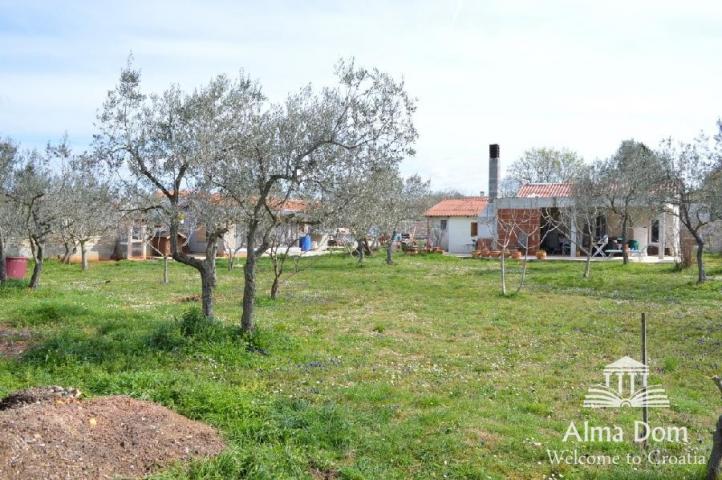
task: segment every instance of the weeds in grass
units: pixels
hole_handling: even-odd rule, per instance
[[[151,348],[162,351],[173,351],[182,347],[187,343],[177,327],[176,322],[163,322],[148,336],[148,346]]]
[[[178,321],[181,334],[186,337],[192,337],[207,333],[217,323],[206,317],[199,308],[194,306],[184,312]]]
[[[22,311],[21,316],[13,323],[17,326],[27,326],[66,322],[71,323],[75,322],[80,317],[91,313],[87,308],[76,304],[49,300],[41,303],[32,305]]]

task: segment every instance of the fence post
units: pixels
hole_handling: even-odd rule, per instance
[[[647,324],[646,313],[642,312],[641,315],[641,360],[643,364],[649,368],[647,362]],[[642,418],[644,425],[644,429],[645,439],[642,446],[646,449],[647,445],[646,437],[648,433],[648,407],[645,403],[642,407]],[[646,393],[647,387],[647,378],[645,375],[642,387],[644,392]]]

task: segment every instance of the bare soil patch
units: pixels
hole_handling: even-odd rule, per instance
[[[198,302],[201,300],[201,296],[197,294],[193,294],[195,295],[184,296],[177,299],[178,303],[189,303]]]
[[[317,468],[318,467],[311,467],[310,472],[311,475],[314,480],[335,480],[340,478],[339,472],[334,470]]]
[[[31,338],[30,332],[26,330],[17,330],[0,325],[0,357],[12,358],[20,356],[29,346]]]
[[[0,412],[0,479],[79,479],[142,478],[173,462],[217,455],[224,449],[223,441],[212,427],[189,419],[158,405],[124,396],[113,396],[79,400],[73,388],[47,394],[49,389],[57,389],[61,387],[47,387],[13,394],[14,400],[2,400],[9,406]],[[20,398],[30,401],[16,401]]]

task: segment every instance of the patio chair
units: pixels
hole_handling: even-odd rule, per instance
[[[607,257],[606,253],[604,252],[604,248],[608,245],[609,239],[608,235],[604,235],[603,237],[596,242],[593,246],[594,251],[592,256],[594,257],[598,256],[603,257]]]

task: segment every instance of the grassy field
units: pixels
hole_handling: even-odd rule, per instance
[[[584,409],[581,404],[588,385],[603,381],[602,368],[625,354],[639,359],[639,312],[649,313],[649,348],[652,380],[665,386],[673,407],[650,411],[650,424],[686,426],[690,436],[688,444],[662,443],[653,446],[676,456],[687,453],[708,455],[711,431],[722,403],[709,377],[722,371],[722,281],[694,285],[694,271],[674,272],[671,265],[594,264],[590,281],[581,280],[582,264],[567,262],[534,262],[530,267],[528,288],[518,296],[499,297],[497,262],[435,256],[398,257],[396,265],[386,266],[379,254],[359,268],[351,257],[334,256],[303,259],[300,272],[284,283],[279,301],[269,300],[270,263],[260,262],[262,291],[258,299],[258,334],[244,339],[235,328],[240,315],[241,269],[229,272],[220,264],[216,307],[220,323],[204,329],[178,320],[193,304],[200,285],[196,274],[188,268],[172,264],[170,285],[161,285],[162,264],[151,261],[96,264],[85,274],[78,267],[49,263],[37,293],[13,284],[0,290],[0,326],[33,332],[33,347],[18,359],[0,359],[0,395],[28,386],[54,384],[78,387],[89,395],[125,394],[158,402],[187,416],[216,426],[230,444],[226,453],[215,459],[161,472],[156,478],[262,478],[424,479],[587,478],[632,479],[701,478],[700,466],[551,466],[546,449],[578,449],[582,454],[622,454],[642,452],[631,440],[581,445],[561,441],[570,422],[631,427],[640,410]],[[709,257],[709,274],[722,278],[722,258]]]

